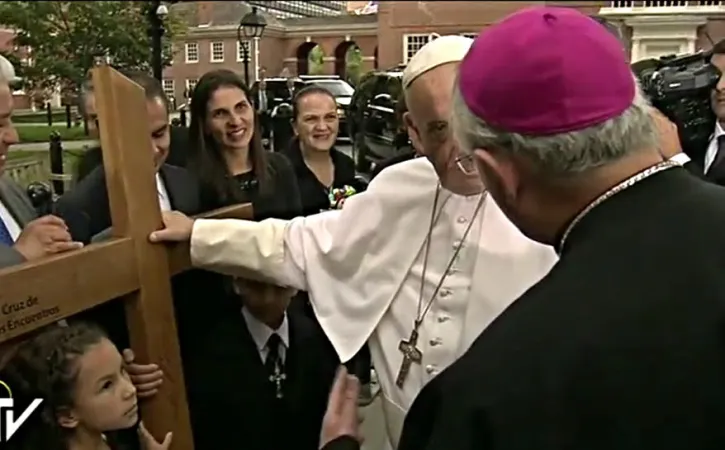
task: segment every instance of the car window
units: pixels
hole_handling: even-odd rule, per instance
[[[347,97],[352,96],[355,91],[347,82],[340,80],[333,81],[313,81],[308,83],[318,86],[328,90],[333,96],[338,97]]]
[[[268,96],[275,98],[287,98],[289,95],[288,87],[287,86],[286,81],[267,81],[267,90]],[[300,82],[295,82],[295,89],[299,89],[305,85],[304,83]]]
[[[402,86],[401,77],[392,76],[388,77],[385,89],[390,96],[393,102],[396,103],[402,94]]]

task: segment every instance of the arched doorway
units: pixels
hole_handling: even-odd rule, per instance
[[[313,42],[306,42],[299,45],[296,52],[297,66],[297,75],[305,75],[309,73],[309,59],[310,53],[316,46],[317,48],[317,43]]]
[[[343,79],[347,77],[347,71],[348,59],[351,50],[359,49],[354,41],[342,41],[336,48],[334,53],[335,61],[335,74],[339,76]]]

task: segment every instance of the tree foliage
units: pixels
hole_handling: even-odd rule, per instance
[[[151,50],[147,12],[150,2],[143,2],[123,0],[82,2],[60,1],[0,1],[0,24],[17,31],[13,44],[19,52],[28,51],[27,58],[22,58],[22,64],[15,69],[24,80],[26,89],[45,92],[58,87],[66,94],[76,93],[89,71],[100,60],[110,60],[114,68],[135,70],[148,70],[150,66]],[[170,41],[184,31],[183,18],[170,16],[166,19],[164,41],[164,61],[167,66],[172,58]]]
[[[310,75],[317,75],[324,74],[324,52],[322,48],[317,44],[315,47],[311,49],[308,55],[308,70]]]

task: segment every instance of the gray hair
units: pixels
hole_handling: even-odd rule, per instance
[[[547,136],[533,136],[499,130],[489,125],[475,115],[468,107],[463,99],[456,81],[454,92],[452,122],[455,137],[464,153],[469,153],[478,148],[498,149],[523,156],[534,162],[540,172],[556,177],[579,174],[615,161],[631,153],[649,148],[655,148],[658,144],[657,131],[650,114],[650,105],[637,83],[633,104],[620,115],[599,124],[580,130]]]

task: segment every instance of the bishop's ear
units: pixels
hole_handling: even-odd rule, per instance
[[[58,410],[56,414],[57,421],[59,426],[65,429],[71,430],[77,428],[79,424],[79,421],[75,413],[71,409],[63,408],[65,409]]]
[[[490,192],[505,196],[506,201],[515,201],[520,188],[520,178],[515,164],[513,160],[500,152],[483,149],[477,149],[473,152],[477,164],[479,173],[485,186]]]

